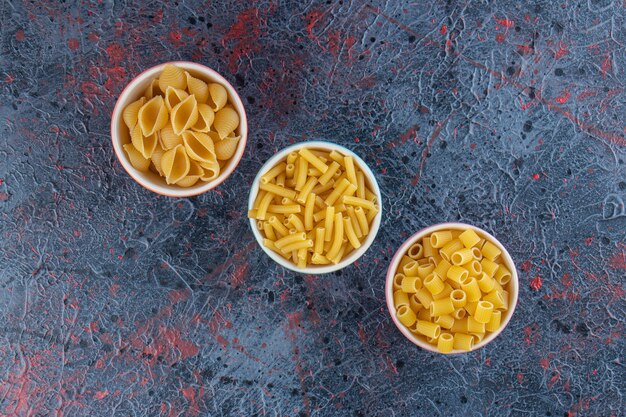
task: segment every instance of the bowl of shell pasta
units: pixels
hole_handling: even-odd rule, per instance
[[[479,349],[494,340],[508,324],[516,307],[519,287],[516,267],[506,248],[492,235],[478,227],[461,223],[442,223],[421,230],[406,240],[396,253],[388,269],[386,280],[386,301],[392,320],[403,335],[416,345],[435,353],[454,354],[463,353]]]
[[[176,197],[187,197],[203,193],[221,184],[234,170],[243,155],[247,139],[247,120],[244,107],[235,89],[217,72],[205,66],[190,62],[170,62],[150,68],[133,79],[121,94],[112,113],[111,132],[113,147],[121,165],[136,182],[155,193]]]
[[[381,223],[382,211],[380,190],[373,173],[361,158],[353,152],[337,144],[321,141],[309,141],[290,146],[280,151],[266,162],[260,170],[252,185],[249,198],[248,215],[255,238],[268,256],[284,267],[297,272],[308,274],[320,274],[332,272],[346,267],[361,257],[373,243]]]

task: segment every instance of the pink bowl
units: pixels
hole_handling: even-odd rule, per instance
[[[426,228],[419,231],[413,235],[402,244],[394,256],[387,271],[385,293],[388,310],[393,321],[402,334],[413,343],[422,348],[435,353],[441,353],[436,347],[422,340],[409,331],[405,326],[400,323],[396,316],[396,311],[393,301],[393,279],[401,259],[411,245],[419,241],[424,237],[438,230],[459,230],[472,229],[480,236],[488,240],[498,247],[502,253],[501,257],[507,267],[511,273],[511,279],[509,285],[509,307],[502,319],[501,325],[498,331],[490,333],[481,341],[473,346],[472,351],[483,347],[492,341],[502,332],[509,322],[512,316],[517,304],[519,290],[518,275],[515,265],[510,255],[504,246],[493,236],[487,232],[477,227],[462,223],[441,223]],[[469,353],[467,351],[459,350],[454,349],[451,354]]]
[[[227,80],[214,70],[203,65],[191,62],[181,61],[174,61],[161,64],[148,69],[133,79],[122,92],[116,103],[111,120],[111,136],[114,150],[120,163],[129,175],[142,186],[156,193],[172,197],[188,197],[204,193],[218,186],[230,176],[242,158],[247,141],[248,130],[246,113],[242,102],[237,92]],[[187,71],[196,77],[206,81],[218,83],[224,86],[228,93],[229,101],[235,108],[240,116],[240,124],[235,133],[241,137],[236,152],[214,181],[206,182],[200,181],[193,186],[185,188],[167,184],[162,177],[151,172],[142,172],[135,169],[131,164],[122,146],[130,141],[130,136],[127,128],[123,121],[122,116],[123,109],[129,104],[141,97],[148,84],[159,75],[167,64],[175,65]]]

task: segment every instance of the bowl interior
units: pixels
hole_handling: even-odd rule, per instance
[[[488,240],[498,247],[502,253],[501,257],[503,262],[511,272],[511,279],[508,285],[509,295],[509,308],[505,313],[501,321],[501,325],[498,331],[490,333],[480,342],[474,345],[472,351],[476,350],[486,345],[496,338],[508,324],[516,307],[518,296],[519,288],[517,271],[514,263],[510,255],[504,246],[493,236],[487,232],[475,226],[461,223],[442,223],[420,230],[403,243],[394,256],[387,272],[385,292],[388,309],[393,321],[405,337],[415,344],[425,349],[435,353],[440,353],[436,347],[431,345],[412,333],[403,325],[398,320],[395,314],[396,310],[393,303],[393,278],[402,257],[413,243],[420,241],[426,236],[438,230],[459,230],[472,229],[480,236]],[[469,352],[454,349],[450,354],[460,354]]]
[[[123,145],[131,142],[130,133],[121,116],[123,109],[129,104],[137,100],[143,95],[145,90],[154,79],[158,78],[166,64],[161,64],[147,70],[135,78],[126,88],[119,97],[112,119],[112,134],[117,153],[124,167],[134,179],[146,186],[153,191],[171,195],[195,195],[213,188],[221,183],[234,169],[243,155],[247,139],[247,121],[244,107],[234,88],[220,75],[210,68],[190,62],[170,62],[187,71],[193,76],[207,82],[213,82],[221,84],[227,89],[229,103],[240,113],[240,123],[235,131],[237,135],[241,137],[237,150],[233,156],[224,166],[216,179],[210,182],[199,182],[192,186],[187,188],[167,184],[164,178],[150,171],[144,172],[138,171],[131,165],[126,153],[123,149]]]
[[[335,150],[345,155],[349,155],[353,157],[356,163],[363,172],[368,186],[377,197],[378,199],[379,212],[370,225],[370,232],[360,248],[354,250],[336,265],[312,265],[302,269],[299,268],[294,264],[286,260],[263,245],[263,236],[257,227],[255,219],[249,219],[254,236],[265,253],[276,262],[286,268],[299,273],[308,274],[321,274],[333,272],[344,268],[354,262],[364,254],[374,241],[380,226],[383,211],[382,202],[382,198],[379,186],[373,173],[367,165],[360,157],[350,150],[339,145],[333,143],[322,141],[308,141],[289,146],[283,149],[268,160],[260,169],[252,184],[249,198],[248,209],[252,209],[254,202],[259,191],[259,187],[260,179],[262,175],[281,161],[286,158],[289,153],[304,148],[319,150],[330,151]]]

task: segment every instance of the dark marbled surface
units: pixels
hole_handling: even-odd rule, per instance
[[[3,1],[0,5],[1,56],[0,61],[0,414],[10,416],[611,416],[623,415],[625,383],[624,352],[626,190],[625,87],[626,4],[621,0],[549,1],[318,2],[308,5],[301,1],[55,2]],[[176,200],[155,195],[135,184],[116,161],[109,138],[110,114],[120,90],[134,76],[154,64],[173,59],[197,61],[216,69],[235,85],[247,105],[250,127],[249,146],[237,170],[218,190],[193,198]],[[361,261],[340,273],[317,277],[296,275],[272,263],[255,243],[244,214],[249,184],[263,162],[288,143],[322,138],[346,145],[361,155],[378,175],[386,210],[378,239]],[[405,237],[423,226],[456,219],[488,229],[508,247],[520,270],[520,299],[516,313],[501,337],[484,349],[457,357],[436,356],[411,346],[392,325],[385,306],[383,288],[386,265]]]

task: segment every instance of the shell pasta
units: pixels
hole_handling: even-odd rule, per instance
[[[156,174],[163,177],[167,184],[174,184],[180,187],[191,187],[199,181],[209,182],[214,180],[219,176],[221,169],[235,155],[240,139],[236,132],[239,127],[240,115],[229,103],[228,92],[224,86],[197,78],[188,72],[171,64],[166,64],[159,78],[151,81],[143,96],[126,106],[123,112],[123,120],[129,131],[130,142],[123,147],[132,166],[136,169],[143,172],[151,170]]]
[[[499,331],[508,309],[511,273],[498,246],[487,237],[472,229],[462,230],[439,230],[412,244],[403,254],[394,275],[393,303],[396,319],[417,338],[436,347],[442,353],[452,353],[456,350],[469,351],[491,333]],[[356,199],[344,197],[342,201],[354,202],[360,208],[366,208],[365,204]]]
[[[265,246],[284,258],[290,260],[300,269],[313,265],[328,265],[337,264],[354,250],[362,246],[371,230],[371,225],[379,210],[378,202],[368,183],[367,178],[353,157],[341,155],[336,151],[329,152],[320,149],[302,148],[286,157],[261,175],[254,207],[247,215],[260,223],[257,227],[265,239]],[[421,283],[420,279],[402,284],[407,288],[420,289]],[[409,308],[405,319],[408,323],[414,314]],[[286,246],[282,245],[284,241],[293,242]]]

